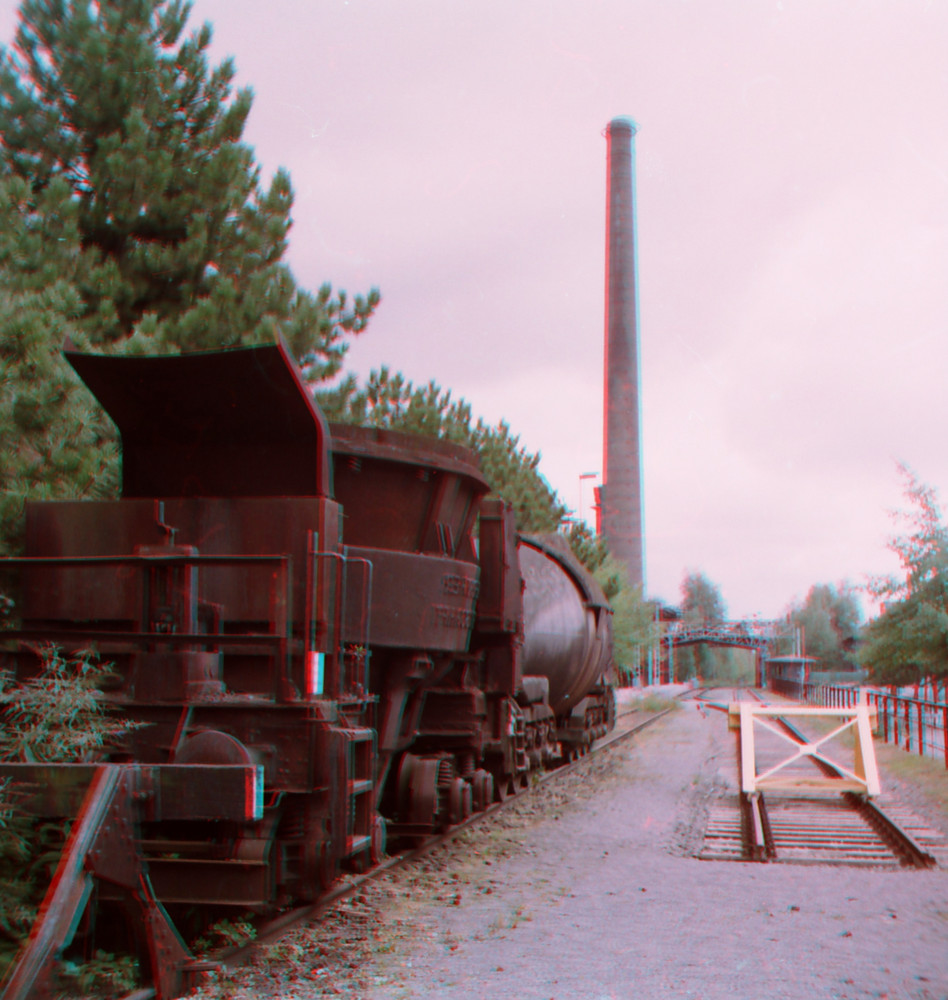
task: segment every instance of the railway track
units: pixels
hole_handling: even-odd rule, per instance
[[[286,912],[257,926],[253,940],[243,945],[227,949],[200,963],[204,969],[231,972],[248,963],[262,947],[275,942],[295,928],[311,922],[389,871],[421,858],[506,809],[520,803],[535,790],[562,780],[568,775],[586,766],[591,759],[610,750],[664,717],[672,707],[646,714],[636,709],[620,712],[614,730],[571,761],[553,769],[539,774],[524,788],[441,833],[425,840],[421,845],[389,857],[364,873],[344,875],[333,888],[316,902]],[[124,996],[120,1000],[152,1000],[156,995],[154,988],[144,987]]]
[[[892,797],[884,795],[876,802],[856,792],[826,792],[822,794],[800,794],[768,792],[734,793],[723,796],[712,805],[699,858],[707,860],[772,862],[794,864],[825,864],[893,868],[926,868],[948,864],[948,844],[944,836]],[[817,768],[825,778],[844,778],[843,772],[828,761],[803,757],[792,772],[805,778],[807,768]],[[758,742],[756,768],[765,771],[785,748],[776,738]],[[809,737],[785,718],[776,720],[792,741],[804,746]],[[755,691],[751,697],[761,700]]]

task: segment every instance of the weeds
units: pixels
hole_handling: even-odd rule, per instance
[[[662,712],[668,710],[675,710],[680,708],[680,703],[677,699],[671,698],[657,694],[650,694],[637,701],[635,707],[643,711],[653,713]]]
[[[102,663],[94,652],[84,651],[69,655],[52,645],[35,648],[42,665],[37,675],[21,683],[15,683],[9,674],[0,674],[0,761],[74,763],[96,759],[116,743],[121,735],[136,726],[112,712],[100,687],[113,676],[111,664]],[[69,832],[69,822],[48,821],[27,815],[18,807],[16,787],[9,781],[0,785],[0,978],[28,936]],[[98,950],[93,958],[81,963],[62,963],[63,980],[80,992],[101,989],[124,992],[136,982],[136,960]]]
[[[80,963],[65,961],[61,964],[59,978],[62,986],[82,994],[96,994],[115,995],[129,992],[138,983],[138,968],[136,960],[130,956],[124,955],[117,956],[102,950],[97,950],[95,956]]]
[[[35,649],[42,667],[37,675],[21,683],[11,684],[9,675],[0,673],[0,760],[32,762],[87,762],[117,743],[122,734],[137,726],[115,714],[106,701],[102,688],[114,674],[111,664],[101,662],[97,653],[87,650],[65,655],[57,646],[49,645]]]
[[[205,929],[201,936],[192,942],[192,951],[199,957],[221,949],[241,947],[256,939],[256,929],[253,925],[251,914],[244,917],[232,920],[227,918],[221,919]]]
[[[526,905],[521,903],[511,909],[506,915],[501,914],[494,918],[490,925],[490,929],[494,932],[514,929],[522,922],[532,920],[532,916],[527,911]]]

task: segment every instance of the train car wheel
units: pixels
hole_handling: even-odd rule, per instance
[[[449,790],[449,800],[448,821],[452,826],[462,822],[471,815],[471,787],[468,782],[461,778],[454,778],[451,783]]]
[[[477,769],[472,776],[473,794],[472,804],[474,811],[481,811],[489,807],[494,800],[494,780],[490,772],[483,769]]]

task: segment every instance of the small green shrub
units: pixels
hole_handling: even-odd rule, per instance
[[[111,665],[102,663],[96,654],[85,650],[69,656],[52,645],[35,648],[41,662],[38,674],[18,684],[7,674],[0,674],[0,761],[71,763],[88,761],[101,756],[137,723],[129,723],[111,709],[100,687],[113,675]],[[0,979],[11,964],[30,931],[69,833],[69,823],[42,820],[26,815],[17,806],[17,790],[10,780],[0,785]],[[99,951],[92,960],[80,964],[63,963],[63,977],[83,992],[100,988],[122,993],[136,983],[136,960]]]
[[[193,941],[192,949],[196,955],[202,956],[225,948],[240,947],[256,939],[256,930],[249,916],[232,920],[227,918],[219,920],[206,929],[201,936]]]
[[[59,971],[59,978],[61,986],[76,993],[114,996],[128,993],[138,984],[138,965],[136,959],[128,955],[115,955],[102,950],[97,950],[94,956],[80,963],[66,961],[62,962]]]
[[[89,761],[114,744],[131,725],[114,713],[106,701],[101,687],[114,675],[111,664],[102,663],[96,653],[85,649],[69,656],[52,644],[35,648],[42,663],[37,675],[21,683],[12,683],[9,675],[0,675],[0,759],[9,761],[42,762],[76,762]]]

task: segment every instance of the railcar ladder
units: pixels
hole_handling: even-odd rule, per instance
[[[356,856],[370,850],[375,817],[374,786],[377,752],[375,731],[368,728],[351,728],[334,730],[337,817],[342,817],[343,824],[338,842],[341,857],[347,858]]]

